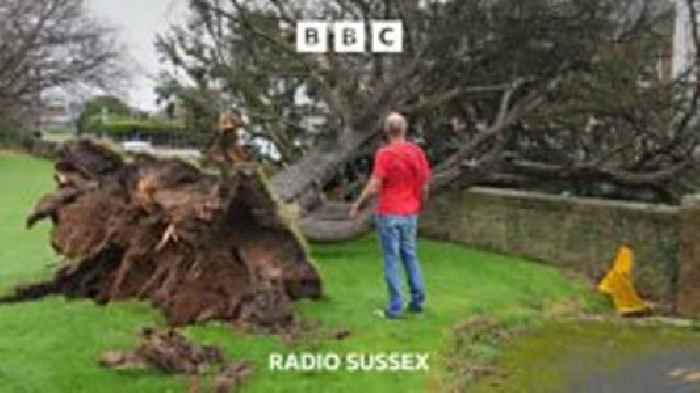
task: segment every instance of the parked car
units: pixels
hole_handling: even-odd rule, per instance
[[[128,152],[139,153],[146,153],[153,154],[154,150],[152,144],[147,141],[125,141],[120,144],[124,150]]]

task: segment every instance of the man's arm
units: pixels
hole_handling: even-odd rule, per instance
[[[421,195],[421,208],[425,207],[429,199],[430,193],[430,181],[432,176],[432,172],[431,168],[424,151],[421,148],[420,153],[420,159],[422,168],[423,178],[423,183]]]
[[[372,176],[364,188],[361,194],[352,206],[350,210],[350,217],[354,219],[358,216],[360,209],[366,200],[378,193],[381,188],[382,179],[376,176]]]
[[[429,200],[430,190],[429,182],[426,182],[423,187],[422,190],[422,205],[425,206]]]

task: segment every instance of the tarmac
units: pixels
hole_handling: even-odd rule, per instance
[[[675,350],[666,352],[657,352],[637,360],[613,371],[586,376],[575,383],[570,391],[572,393],[700,393],[700,352],[696,351]]]

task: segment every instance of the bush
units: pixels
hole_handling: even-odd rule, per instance
[[[60,144],[41,139],[41,133],[37,132],[14,130],[2,130],[0,133],[0,148],[17,150],[22,151],[35,156],[49,159],[53,159],[57,157],[58,151]]]
[[[21,131],[13,129],[11,130],[0,130],[0,148],[19,148],[23,146],[25,140],[29,138],[30,134],[26,131]]]
[[[130,110],[127,104],[117,97],[106,95],[95,97],[87,102],[85,108],[79,117],[77,127],[80,132],[87,132],[93,119],[101,114],[104,109],[111,115],[122,116],[127,116],[130,114]]]
[[[117,141],[133,139],[145,140],[149,141],[155,145],[172,144],[183,145],[181,144],[194,145],[200,144],[204,139],[203,135],[198,133],[189,131],[178,123],[127,118],[128,119],[120,119],[103,123],[99,121],[93,122],[88,131],[91,134],[108,137]]]

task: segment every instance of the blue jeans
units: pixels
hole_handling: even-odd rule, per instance
[[[410,309],[414,311],[421,311],[425,300],[425,290],[420,265],[416,255],[417,215],[375,215],[376,225],[383,252],[384,262],[384,273],[389,295],[389,301],[386,311],[389,316],[398,316],[402,310],[401,285],[401,278],[398,271],[398,259],[402,262],[407,278],[411,295]]]

